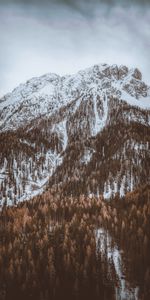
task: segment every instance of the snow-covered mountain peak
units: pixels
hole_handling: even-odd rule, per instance
[[[39,117],[48,115],[48,117],[52,115],[61,108],[64,107],[73,101],[78,98],[86,99],[90,96],[93,100],[93,104],[95,113],[95,119],[99,117],[99,123],[101,118],[98,106],[102,103],[104,115],[107,109],[104,99],[105,98],[111,97],[126,101],[129,104],[138,106],[144,108],[150,107],[150,89],[142,80],[142,74],[137,68],[133,69],[129,69],[125,66],[121,65],[122,66],[104,64],[100,64],[78,72],[77,74],[71,75],[61,76],[51,73],[35,78],[30,79],[24,84],[20,85],[9,94],[3,97],[0,101],[0,118],[1,116],[0,127],[1,130],[15,129],[24,125]]]

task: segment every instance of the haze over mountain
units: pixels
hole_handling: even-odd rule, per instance
[[[0,94],[1,96],[9,92],[19,84],[32,77],[41,75],[50,72],[55,72],[61,75],[75,73],[79,70],[100,62],[124,64],[130,67],[138,67],[142,72],[144,80],[147,84],[150,82],[150,74],[149,76],[150,64],[149,56],[150,50],[150,16],[149,1],[70,1],[47,1],[49,0],[42,1],[34,0],[30,1],[12,0],[0,0],[0,34],[1,38],[0,73]]]

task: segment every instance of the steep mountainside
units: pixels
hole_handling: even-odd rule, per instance
[[[75,75],[61,77],[55,74],[48,74],[38,78],[34,78],[21,85],[12,92],[3,97],[0,101],[0,142],[1,146],[0,159],[0,179],[1,191],[0,198],[1,204],[6,203],[11,204],[42,192],[47,186],[67,194],[94,193],[103,193],[107,199],[118,192],[122,195],[136,186],[149,181],[149,175],[150,157],[149,153],[150,141],[150,88],[142,80],[142,75],[138,69],[129,69],[124,66],[110,66],[103,64],[81,71]]]

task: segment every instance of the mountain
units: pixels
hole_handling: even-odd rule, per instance
[[[141,72],[137,69],[129,69],[125,66],[101,64],[92,67],[73,75],[61,76],[54,74],[48,74],[37,78],[33,78],[15,89],[12,93],[5,95],[0,101],[0,142],[1,146],[0,157],[0,204],[15,204],[20,201],[43,192],[47,188],[66,194],[64,195],[85,193],[103,194],[105,198],[110,198],[119,193],[122,197],[127,191],[131,191],[138,185],[149,182],[150,149],[150,87],[143,82]]]

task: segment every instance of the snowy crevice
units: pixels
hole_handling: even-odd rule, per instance
[[[63,151],[65,151],[68,143],[67,125],[67,119],[64,119],[64,120],[54,125],[52,129],[52,132],[56,132],[61,142],[63,149]]]
[[[98,111],[97,94],[94,93],[93,99],[94,115],[94,119],[92,123],[91,131],[91,135],[94,136],[95,136],[100,132],[102,131],[106,124],[107,119],[108,115],[108,98],[107,94],[105,94],[101,96],[103,99],[102,103],[103,107],[103,112],[101,117]]]

